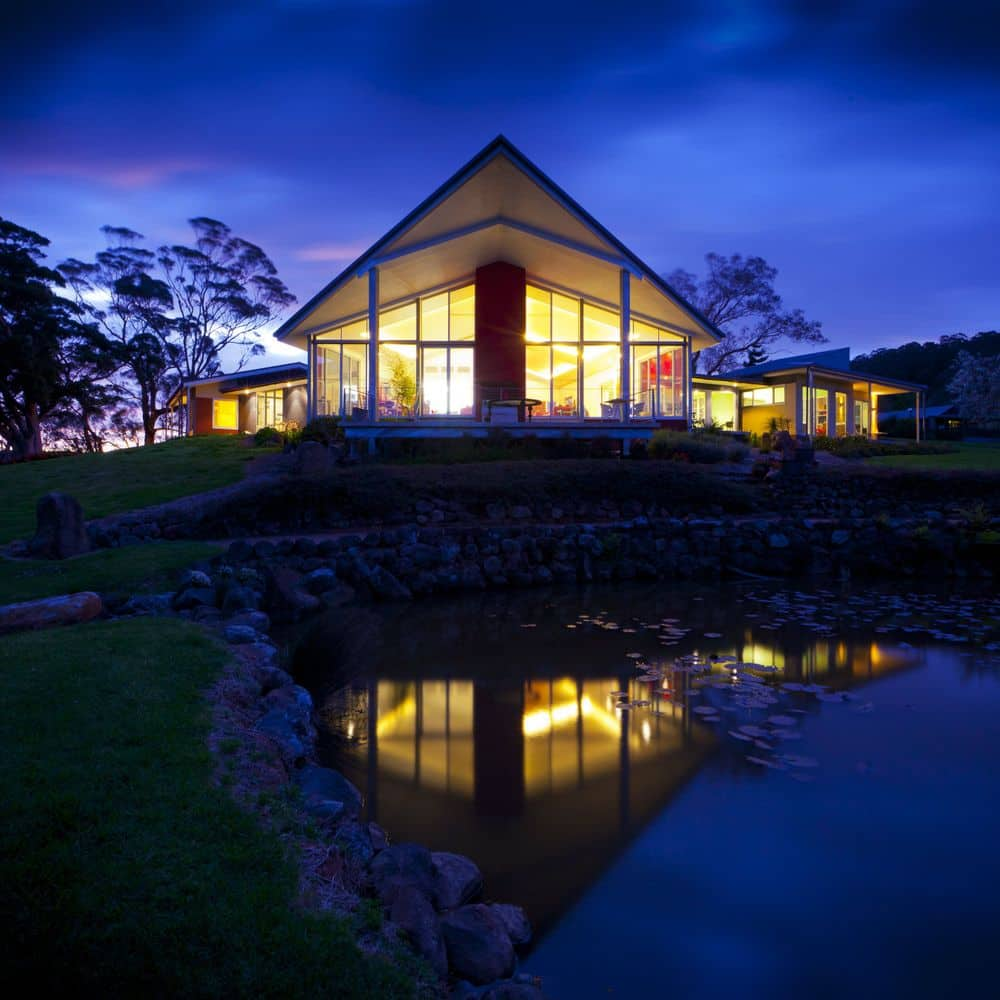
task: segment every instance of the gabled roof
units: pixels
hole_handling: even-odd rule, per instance
[[[457,277],[457,269],[465,267],[467,277],[480,265],[503,258],[512,239],[533,246],[552,234],[558,239],[537,247],[533,257],[547,262],[575,251],[607,264],[624,267],[643,280],[633,285],[632,308],[638,315],[650,315],[650,306],[675,314],[704,347],[722,336],[713,324],[537,167],[506,138],[500,134],[298,310],[276,332],[277,339],[302,338],[309,331],[360,313],[367,307],[367,284],[356,280],[372,266],[378,265],[387,279],[393,279],[391,261],[437,249],[438,266],[428,266],[428,274],[444,283]],[[409,287],[403,278],[383,292],[380,305],[435,286]],[[549,225],[536,229],[538,214],[545,212]],[[322,307],[335,295],[340,302],[324,311]],[[606,300],[617,301],[616,286],[613,293]],[[445,243],[457,245],[449,250]]]
[[[830,370],[851,373],[849,348],[841,348],[801,355],[769,360],[760,364],[733,369],[725,374],[736,377],[759,375],[774,371],[782,371],[799,367],[820,367]]]
[[[288,362],[277,365],[231,373],[220,373],[202,378],[185,380],[171,393],[166,405],[170,408],[189,387],[219,383],[221,392],[230,392],[245,388],[252,388],[281,383],[308,380],[308,365],[303,362]]]

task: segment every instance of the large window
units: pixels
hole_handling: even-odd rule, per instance
[[[256,393],[256,428],[270,427],[277,428],[283,425],[284,417],[283,413],[284,391],[280,390],[269,390]]]
[[[829,436],[829,391],[825,389],[811,389],[803,385],[801,390],[802,422],[808,435]]]
[[[785,401],[785,387],[781,386],[771,387],[751,390],[747,390],[742,393],[742,405],[746,407],[759,406],[782,405]]]
[[[575,299],[528,285],[526,295],[526,322],[525,389],[527,397],[541,400],[541,405],[535,408],[534,415],[573,418],[579,416],[580,301]]]
[[[214,399],[212,409],[212,425],[214,429],[239,430],[238,415],[238,401],[234,399]]]
[[[320,415],[341,415],[346,417],[367,413],[368,326],[366,320],[362,319],[324,333],[316,348],[314,382],[315,412]]]
[[[418,303],[412,302],[405,305],[380,312],[378,334],[378,386],[377,415],[379,419],[413,418],[418,395],[417,357]]]
[[[630,330],[631,372],[632,384],[630,398],[632,416],[637,418],[660,417],[684,417],[684,380],[683,376],[684,354],[682,340],[670,332],[638,320],[632,320]]]
[[[475,337],[475,288],[471,285],[420,300],[421,382],[421,413],[426,416],[455,415],[472,417],[474,408],[473,345]]]

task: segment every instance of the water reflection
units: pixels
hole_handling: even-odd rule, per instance
[[[674,668],[679,657],[713,658],[710,679],[736,683],[732,662],[758,664],[767,682],[818,681],[836,690],[919,662],[918,652],[872,641],[870,635],[817,635],[808,628],[769,631],[741,614],[753,607],[737,595],[725,603],[696,594],[665,595],[642,588],[610,598],[573,593],[540,605],[535,595],[501,595],[359,616],[345,636],[341,617],[317,627],[299,648],[295,670],[321,697],[329,760],[365,790],[367,811],[399,840],[412,840],[473,856],[482,867],[491,896],[524,904],[540,932],[550,925],[709,759],[730,771],[753,771],[742,750],[696,713],[701,693],[688,670]],[[637,680],[636,663],[644,664],[651,681]]]

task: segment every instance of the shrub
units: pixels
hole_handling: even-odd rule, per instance
[[[656,459],[666,459],[676,461],[686,461],[699,464],[711,464],[727,461],[740,461],[747,453],[747,447],[737,442],[727,441],[717,434],[696,432],[692,433],[660,429],[653,434],[648,447],[649,456]]]
[[[256,431],[253,438],[255,446],[268,446],[279,445],[283,443],[283,435],[273,427],[262,427]]]
[[[812,443],[816,450],[826,451],[839,457],[854,459],[894,455],[926,455],[950,453],[957,450],[953,445],[932,442],[894,441],[890,442],[873,440],[861,435],[843,437],[815,436]]]
[[[297,441],[316,441],[327,446],[341,443],[344,439],[344,433],[338,416],[329,415],[315,417],[307,423],[304,429],[299,433]]]

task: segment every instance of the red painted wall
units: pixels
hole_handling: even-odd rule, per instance
[[[496,387],[507,386],[504,395],[508,398],[525,396],[524,344],[526,277],[524,269],[501,260],[477,269],[475,302],[476,324],[475,366],[477,414],[482,412],[483,399],[497,398]]]

